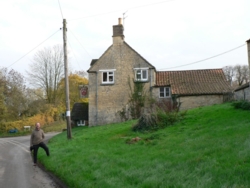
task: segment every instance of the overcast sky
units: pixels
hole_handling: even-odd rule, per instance
[[[164,0],[96,0],[87,1],[79,0],[0,0],[0,67],[5,67],[16,70],[23,74],[28,71],[35,53],[39,50],[59,44],[63,43],[62,31],[61,30],[63,18],[67,19],[68,34],[68,45],[70,66],[72,70],[82,70],[87,71],[90,67],[90,63],[92,59],[98,59],[112,43],[112,26],[118,24],[118,17],[125,17],[124,24],[125,29],[124,33],[126,42],[142,56],[159,70],[177,70],[208,69],[221,68],[228,65],[234,65],[239,64],[244,65],[248,65],[246,40],[250,39],[250,0]],[[210,58],[220,54],[224,54],[214,58]]]

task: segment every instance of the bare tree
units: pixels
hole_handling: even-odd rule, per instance
[[[225,66],[227,67],[223,67],[223,71],[226,77],[227,81],[229,81],[232,86],[233,79],[235,74],[235,70],[233,66]]]
[[[238,85],[241,86],[243,84],[248,82],[249,78],[249,70],[247,65],[236,65],[235,67],[234,65],[235,74],[235,78]]]
[[[55,103],[58,89],[58,85],[59,81],[63,78],[64,74],[64,57],[63,50],[62,46],[58,45],[57,45],[52,48],[43,48],[45,49],[39,51],[35,54],[34,59],[31,65],[30,66],[30,72],[27,72],[29,79],[30,84],[31,84],[36,88],[41,88],[44,92],[46,99],[48,103]]]
[[[244,84],[245,83],[249,82],[249,66],[247,65],[242,65],[242,69],[243,79]]]
[[[84,71],[76,71],[73,73],[71,74],[75,74],[88,79],[88,73]]]
[[[238,64],[234,66],[229,66],[223,67],[223,71],[226,77],[226,78],[231,84],[232,85],[236,86],[236,87],[246,83],[249,81],[249,70],[248,65],[240,65]]]

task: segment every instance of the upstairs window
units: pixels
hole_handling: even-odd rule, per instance
[[[148,81],[148,68],[137,68],[133,69],[135,70],[135,80],[138,81]]]
[[[163,98],[169,98],[170,96],[170,87],[161,87],[159,88],[160,92],[160,96],[158,97]]]
[[[113,84],[114,82],[114,71],[116,70],[112,69],[114,70],[100,70],[102,73],[102,84]]]

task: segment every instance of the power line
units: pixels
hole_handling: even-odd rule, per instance
[[[41,45],[46,41],[53,36],[58,32],[61,30],[59,30],[57,31],[50,36],[38,45],[31,50],[27,53],[14,62],[9,66],[7,68],[11,67],[13,65],[23,58],[31,52]]]
[[[74,52],[73,50],[72,52],[73,54],[80,69],[81,69],[81,67],[78,61]],[[68,39],[69,47],[70,45],[71,49],[73,49],[70,42],[69,41]]]
[[[58,0],[58,2],[61,14],[63,20],[63,15],[60,3],[60,0]]]
[[[90,55],[80,42],[70,29],[69,30],[71,33],[79,43],[85,51],[89,56],[92,60],[92,57]]]
[[[199,63],[205,61],[206,61],[213,58],[220,56],[235,50],[240,48],[246,45],[247,44],[244,44],[239,46],[224,52],[210,57],[205,59],[201,60],[186,64],[178,66],[166,68],[160,69],[158,70],[163,70],[177,68],[186,66]]]
[[[78,18],[68,20],[71,21],[72,21],[86,18],[99,16],[107,14],[109,14],[122,11],[125,9],[121,10],[116,10],[108,12],[97,14],[92,15]],[[177,1],[175,0],[166,0],[164,1],[158,2],[147,4],[134,7],[128,8],[126,9],[128,10],[140,8],[153,5],[165,3],[173,1]]]

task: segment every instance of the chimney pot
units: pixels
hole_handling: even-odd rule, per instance
[[[118,18],[118,25],[122,25],[122,18]]]

